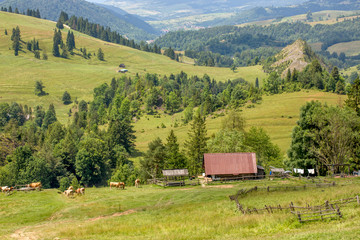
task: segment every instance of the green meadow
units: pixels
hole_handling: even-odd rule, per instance
[[[160,75],[166,75],[175,74],[183,71],[190,75],[202,76],[206,74],[219,81],[225,81],[229,79],[243,78],[251,82],[255,82],[256,76],[262,81],[266,76],[261,66],[240,68],[234,72],[227,68],[194,66],[193,64],[179,63],[161,55],[145,52],[111,43],[104,42],[80,33],[75,32],[76,49],[75,54],[68,59],[52,57],[52,41],[55,22],[4,12],[0,12],[0,101],[9,102],[15,101],[32,106],[42,104],[46,106],[50,103],[54,103],[60,121],[64,123],[68,121],[67,113],[71,106],[62,105],[61,98],[64,91],[68,91],[74,99],[83,99],[88,101],[92,99],[92,92],[94,88],[105,82],[109,83],[113,77],[120,77],[122,73],[117,73],[119,64],[123,63],[129,71],[128,75],[133,76],[137,74],[156,73]],[[11,49],[12,43],[10,39],[12,30],[16,25],[20,27],[22,39],[25,43],[35,38],[39,40],[40,48],[48,54],[48,61],[35,59],[33,53],[26,50],[26,45],[16,58]],[[100,61],[94,56],[89,60],[81,58],[79,49],[84,47],[93,55],[101,47],[105,54],[105,61]],[[49,95],[41,97],[34,96],[34,85],[37,80],[43,81],[46,91]],[[68,30],[64,28],[62,35],[64,42]],[[3,34],[6,28],[8,35]]]
[[[300,92],[290,93],[285,93],[278,95],[273,95],[263,96],[263,101],[259,104],[255,104],[254,108],[243,107],[241,110],[243,116],[246,120],[246,128],[248,129],[253,126],[258,127],[263,127],[270,136],[274,143],[278,144],[284,154],[289,147],[291,142],[291,133],[299,117],[299,112],[302,105],[312,100],[330,104],[340,104],[345,100],[346,96],[312,90],[306,91],[304,90]],[[187,133],[190,125],[183,125],[182,122],[183,113],[179,113],[171,116],[161,114],[159,119],[153,116],[143,116],[135,123],[136,137],[137,135],[136,148],[143,152],[147,150],[148,143],[158,137],[164,141],[172,128],[179,139],[180,144],[183,144],[187,138]],[[209,137],[219,130],[224,117],[219,116],[222,111],[207,117],[206,123]],[[163,123],[166,128],[162,128]],[[179,126],[175,127],[176,123]]]
[[[266,180],[249,181],[217,185],[186,187],[165,188],[149,185],[141,186],[140,188],[128,187],[124,190],[120,190],[105,188],[88,188],[85,195],[72,198],[68,198],[53,189],[26,193],[16,192],[9,196],[0,193],[0,239],[7,239],[246,239],[327,239],[356,239],[360,230],[360,208],[358,204],[353,203],[341,208],[343,218],[334,220],[299,223],[296,216],[287,211],[270,214],[250,214],[244,215],[236,209],[235,202],[229,200],[229,195],[235,194],[239,189],[257,186],[261,187],[268,186],[309,184],[311,181],[294,179],[286,180],[277,179],[272,181]],[[318,189],[310,188],[305,190],[268,192],[264,191],[253,192],[240,199],[240,203],[245,207],[262,208],[266,205],[274,206],[280,204],[287,207],[292,201],[295,206],[316,205],[322,204],[327,200],[333,200],[354,197],[359,194],[359,177],[350,179],[338,179],[335,187]]]

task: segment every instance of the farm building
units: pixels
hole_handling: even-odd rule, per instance
[[[185,185],[185,178],[189,176],[188,169],[169,169],[167,170],[162,170],[162,171],[164,178],[164,182],[166,186],[181,186]]]
[[[214,179],[221,178],[232,178],[234,179],[242,177],[247,177],[251,178],[262,177],[266,174],[263,167],[257,165],[256,160],[256,153],[206,153],[204,156],[205,176],[210,176]]]

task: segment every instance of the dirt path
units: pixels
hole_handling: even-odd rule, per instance
[[[9,236],[11,238],[9,239],[24,240],[36,240],[41,239],[40,234],[39,234],[43,228],[52,224],[59,224],[75,222],[76,221],[67,220],[54,222],[50,220],[50,221],[33,226],[28,226],[21,228],[17,230]],[[105,219],[115,217],[132,214],[138,212],[134,209],[130,209],[123,212],[120,212],[109,215],[96,217],[87,219],[85,221],[81,221],[82,223],[86,222],[90,222],[102,219]]]

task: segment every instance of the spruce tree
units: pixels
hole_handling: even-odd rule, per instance
[[[171,130],[169,135],[167,138],[167,142],[165,146],[166,154],[165,167],[168,169],[180,169],[185,167],[186,165],[185,159],[184,155],[180,153],[178,142],[173,130]]]
[[[104,61],[104,54],[101,48],[99,48],[97,54],[97,56],[98,60],[103,61]]]
[[[207,145],[206,141],[208,140],[205,119],[198,111],[195,115],[188,134],[188,140],[184,143],[187,150],[188,160],[188,167],[190,174],[195,175],[201,173],[203,170],[203,155],[207,150]]]
[[[62,100],[65,105],[69,104],[73,101],[71,101],[71,97],[69,93],[66,91],[65,91],[62,97]]]
[[[12,8],[13,7],[9,6],[8,11],[10,13],[12,13]]]
[[[258,76],[255,81],[255,87],[258,88],[259,88],[259,81]]]
[[[46,111],[42,127],[46,129],[47,129],[49,125],[57,121],[56,115],[55,108],[53,104],[50,104],[49,107],[48,111]]]
[[[60,57],[59,47],[58,44],[57,45],[54,41],[53,48],[53,52],[52,50],[53,56],[58,57]]]
[[[44,86],[42,81],[36,81],[35,84],[35,95],[40,96],[45,95],[45,93],[43,89],[46,87]]]
[[[15,13],[18,14],[19,14],[19,11],[17,7],[15,9]]]

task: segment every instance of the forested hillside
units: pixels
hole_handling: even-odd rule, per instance
[[[348,20],[331,25],[319,25],[311,26],[302,22],[273,24],[268,26],[258,26],[254,25],[242,27],[230,26],[215,27],[196,31],[181,31],[171,32],[161,37],[154,42],[161,47],[171,47],[177,50],[192,50],[196,52],[210,52],[213,54],[219,54],[238,58],[237,63],[241,66],[254,63],[254,59],[264,60],[276,53],[281,48],[291,43],[300,38],[310,43],[321,43],[322,55],[331,57],[326,51],[329,46],[342,42],[348,42],[360,39],[360,18],[356,18],[352,20]],[[199,59],[199,53],[195,53],[195,57]],[[356,59],[356,57],[351,57],[351,61]],[[226,66],[232,65],[228,63]]]
[[[31,0],[27,1],[15,0],[6,0],[0,3],[0,7],[7,7],[11,6],[13,10],[18,9],[21,13],[28,9],[39,9],[41,13],[42,18],[57,21],[61,11],[67,12],[70,16],[72,15],[89,19],[89,21],[98,23],[118,32],[121,34],[133,39],[142,40],[147,40],[155,38],[156,31],[146,23],[136,17],[129,15],[122,15],[114,11],[83,0],[55,0],[51,1],[43,0]]]

